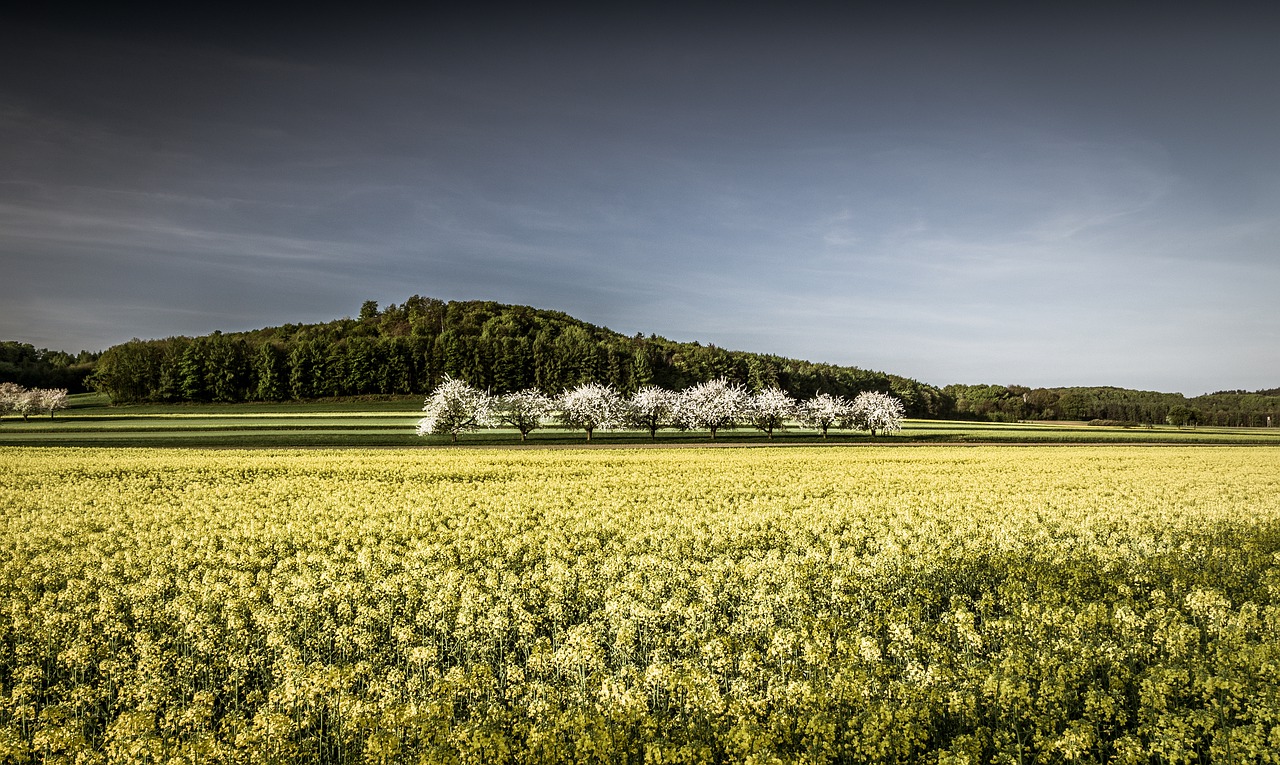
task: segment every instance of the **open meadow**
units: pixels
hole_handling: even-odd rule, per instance
[[[418,437],[414,426],[423,413],[421,396],[363,400],[229,404],[188,404],[111,406],[101,394],[72,395],[70,409],[59,411],[55,418],[36,415],[25,421],[13,414],[0,419],[0,446],[279,447],[415,447],[451,444],[447,436]],[[907,419],[898,432],[873,438],[864,431],[832,429],[827,439],[794,423],[775,433],[772,441],[792,445],[895,443],[1126,443],[1280,445],[1280,428],[1176,427],[1097,427],[1075,422],[1037,422],[1003,423]],[[711,441],[707,430],[660,430],[655,441],[643,430],[596,431],[593,445],[701,445]],[[522,443],[514,428],[488,428],[459,436],[459,446],[510,446]],[[582,445],[584,432],[550,424],[529,434],[530,446]],[[764,445],[770,441],[763,432],[742,426],[719,432],[716,443]]]
[[[977,445],[903,449],[870,446],[821,448],[516,450],[471,448],[214,450],[14,447],[0,450],[0,762],[339,762],[1272,763],[1280,761],[1280,451],[1268,448],[1092,445],[1054,448]]]

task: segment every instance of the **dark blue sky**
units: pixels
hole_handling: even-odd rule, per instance
[[[677,13],[656,5],[625,15],[476,9],[465,14],[403,13],[381,17],[118,14],[6,17],[0,51],[0,336],[64,350],[97,349],[131,338],[237,330],[352,315],[366,299],[398,303],[414,293],[447,299],[487,299],[557,309],[628,334],[639,332],[895,372],[933,383],[1106,384],[1189,393],[1280,384],[1280,16],[1259,6],[1030,11],[1024,5],[985,11],[906,6],[890,12],[705,5]]]

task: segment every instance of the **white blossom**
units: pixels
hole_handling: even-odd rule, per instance
[[[52,420],[54,411],[67,408],[68,402],[68,389],[37,389],[36,392],[35,402],[39,411],[43,412],[47,411]]]
[[[789,394],[777,387],[771,387],[752,394],[747,402],[747,416],[753,426],[765,432],[771,440],[774,429],[785,429],[786,421],[796,415],[797,403]]]
[[[542,425],[543,420],[554,412],[556,403],[553,398],[535,389],[530,388],[498,397],[495,408],[496,418],[502,423],[515,428],[520,432],[522,441],[526,440],[528,433]]]
[[[852,405],[851,422],[858,429],[870,431],[873,438],[878,431],[891,432],[901,430],[901,422],[906,410],[900,399],[885,393],[870,391],[864,391],[855,398]]]
[[[799,409],[799,417],[802,423],[809,427],[819,430],[825,439],[829,428],[850,419],[852,415],[852,402],[841,396],[824,393],[818,393],[812,398],[802,404]]]
[[[568,426],[585,430],[589,442],[595,429],[606,430],[624,425],[627,419],[627,408],[621,396],[612,387],[592,383],[581,385],[562,394],[559,400],[562,421]]]
[[[11,382],[0,383],[0,416],[9,412],[14,412],[18,411],[18,404],[25,390],[21,385]]]
[[[660,387],[649,385],[638,390],[629,400],[631,424],[647,429],[653,439],[657,430],[675,423],[677,396],[674,392]]]
[[[718,378],[692,387],[680,392],[677,402],[677,423],[683,427],[693,429],[709,429],[714,440],[718,430],[733,427],[745,418],[750,395],[743,387],[724,378]]]
[[[43,398],[41,389],[27,389],[18,394],[13,409],[26,420],[32,415],[39,414],[42,410]]]
[[[426,414],[417,424],[418,436],[450,434],[455,442],[459,433],[497,424],[493,397],[487,393],[446,375],[444,379],[425,401],[423,410]]]

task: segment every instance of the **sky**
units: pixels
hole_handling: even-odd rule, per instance
[[[473,6],[466,12],[251,14],[226,9],[7,13],[0,23],[0,337],[60,350],[101,349],[126,340],[241,330],[354,316],[365,299],[396,304],[415,294],[449,300],[491,300],[557,310],[615,330],[887,371],[935,384],[1109,385],[1189,394],[1280,386],[1280,11],[1261,4],[978,5],[895,4],[892,11],[841,5],[693,4],[618,12]]]

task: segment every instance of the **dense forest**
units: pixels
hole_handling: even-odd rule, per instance
[[[25,388],[66,389],[71,393],[86,392],[85,378],[93,371],[95,362],[100,354],[83,351],[76,355],[60,351],[37,349],[31,344],[12,341],[0,341],[0,383],[8,382],[15,383]]]
[[[949,385],[942,389],[946,397],[953,402],[953,415],[957,417],[1008,422],[1023,420],[1077,420],[1124,424],[1160,424],[1171,421],[1177,424],[1227,426],[1280,426],[1280,390],[1244,391],[1226,391],[1189,398],[1181,394],[1133,390],[1113,387],[1031,388],[1018,386],[980,385]]]
[[[130,341],[103,352],[89,383],[117,403],[274,401],[383,394],[424,394],[447,375],[499,394],[534,387],[550,394],[586,382],[609,384],[626,393],[650,383],[677,390],[718,377],[726,377],[754,390],[775,385],[802,399],[821,391],[850,397],[868,389],[891,393],[903,400],[909,416],[940,417],[950,412],[950,400],[936,387],[896,375],[670,340],[652,335],[630,337],[551,311],[480,301],[447,302],[418,296],[380,310],[375,302],[365,302],[358,317],[311,325],[287,325],[248,332]]]

